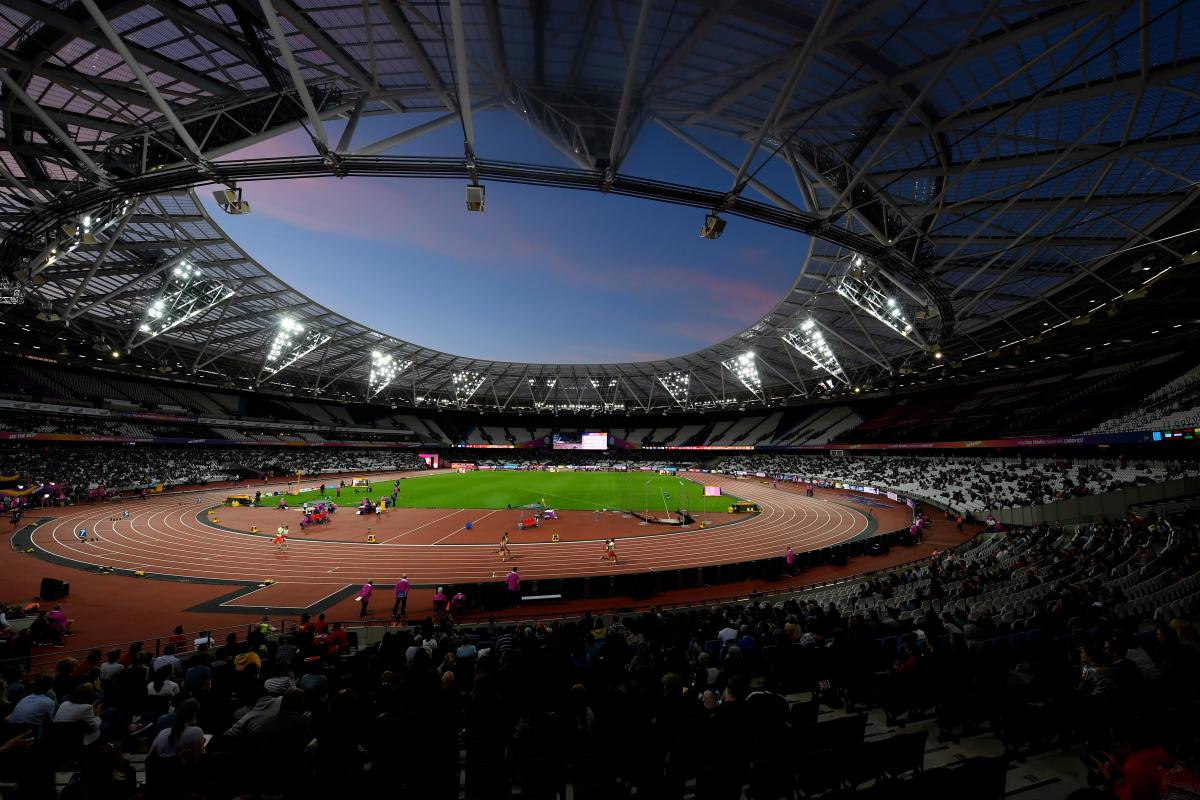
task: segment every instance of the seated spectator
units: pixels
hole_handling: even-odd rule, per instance
[[[83,746],[91,745],[100,738],[101,721],[98,715],[101,703],[97,698],[94,686],[89,683],[83,683],[75,688],[70,698],[62,703],[53,717],[53,722],[79,723],[83,730]]]
[[[289,669],[288,664],[282,661],[278,661],[273,664],[271,677],[267,678],[264,682],[264,688],[271,696],[281,696],[290,689],[295,688],[295,682],[292,674]]]
[[[122,655],[122,650],[118,648],[110,651],[107,655],[106,661],[99,666],[99,676],[102,684],[113,682],[124,668],[120,660]]]
[[[147,692],[149,696],[173,697],[180,693],[180,687],[172,678],[174,673],[170,664],[166,664],[155,671],[153,680],[147,686]]]
[[[182,675],[183,671],[181,660],[175,654],[176,652],[174,644],[167,644],[164,649],[163,654],[155,658],[152,663],[152,669],[156,674],[161,669],[165,667],[170,667],[172,675]]]
[[[193,762],[203,754],[205,746],[205,735],[196,723],[199,711],[199,703],[194,699],[189,699],[182,702],[176,711],[174,721],[171,728],[162,731],[156,736],[151,745],[149,755],[156,758],[182,757],[185,762]]]
[[[46,617],[51,626],[63,637],[72,635],[70,631],[73,620],[69,619],[66,614],[62,610],[61,605],[55,605],[51,611],[47,613]]]
[[[56,710],[53,695],[53,678],[49,675],[43,674],[37,678],[29,694],[20,700],[8,717],[8,722],[13,725],[32,725],[36,737],[41,737],[48,725],[52,723]]]

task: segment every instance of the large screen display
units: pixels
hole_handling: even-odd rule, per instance
[[[584,432],[582,433],[565,433],[553,435],[552,444],[553,449],[560,450],[606,450],[608,446],[608,432]]]

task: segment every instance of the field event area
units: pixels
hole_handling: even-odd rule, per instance
[[[641,471],[631,472],[470,471],[464,474],[454,472],[399,480],[398,485],[390,480],[373,482],[367,487],[355,487],[348,479],[338,495],[338,484],[329,484],[322,493],[319,480],[301,480],[301,492],[282,496],[288,507],[330,499],[345,507],[369,498],[373,502],[390,495],[397,489],[397,507],[501,509],[540,505],[551,509],[580,510],[687,511],[703,513],[726,511],[731,504],[742,499],[732,495],[704,496],[704,485],[688,478]],[[276,506],[280,498],[263,495],[259,506]]]

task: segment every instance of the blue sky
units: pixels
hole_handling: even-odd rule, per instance
[[[688,353],[736,333],[769,311],[784,295],[799,270],[808,243],[802,235],[734,218],[720,241],[698,238],[704,211],[597,193],[489,183],[484,215],[465,211],[463,181],[418,181],[397,179],[329,177],[244,185],[253,214],[233,218],[211,208],[219,224],[256,259],[287,282],[332,309],[397,338],[467,356],[501,360],[569,363],[644,360]],[[652,123],[644,129],[622,168],[624,173],[726,190],[731,176]],[[507,111],[476,114],[476,154],[482,158],[568,165],[564,157]],[[462,155],[461,132],[456,123],[387,151],[397,155]],[[313,154],[305,133],[296,132],[247,149],[230,158]],[[355,146],[381,139],[428,117],[363,119],[355,133]],[[759,176],[799,204],[786,165],[772,161]],[[705,142],[736,162],[741,157],[736,143],[715,137]]]

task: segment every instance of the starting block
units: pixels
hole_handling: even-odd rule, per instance
[[[210,521],[215,524],[220,524],[220,519],[216,517],[210,517]]]
[[[368,534],[366,541],[368,543],[377,543],[377,537],[373,534]]]
[[[134,576],[139,577],[144,577],[145,575],[145,571],[143,570],[135,570],[133,573]]]
[[[259,533],[259,530],[257,526],[251,526],[249,530],[249,533],[256,534],[254,533]]]
[[[557,533],[553,533],[551,537],[550,541],[555,543],[560,541],[560,537]]]

